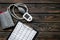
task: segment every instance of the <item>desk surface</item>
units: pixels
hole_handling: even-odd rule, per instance
[[[35,29],[39,32],[35,39],[36,40],[60,40],[60,3],[59,5],[60,1],[60,0],[0,0],[0,11],[6,11],[7,7],[11,4],[13,3],[20,2],[24,3],[28,6],[29,10],[29,12],[33,17],[33,21],[29,23],[24,20],[22,20],[20,21],[30,26]],[[6,40],[9,34],[11,33],[12,29],[10,29],[2,30],[0,26],[0,40]],[[15,21],[17,20],[13,19],[15,23],[17,22]]]

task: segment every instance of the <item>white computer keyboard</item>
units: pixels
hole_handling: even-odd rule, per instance
[[[9,40],[32,40],[36,34],[37,32],[28,26],[20,22],[18,22],[18,23],[13,31],[8,39]]]

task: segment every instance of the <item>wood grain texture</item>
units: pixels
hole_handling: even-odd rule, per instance
[[[31,22],[60,22],[60,14],[31,14],[33,17],[33,21]]]
[[[58,13],[59,14],[52,13],[48,14],[50,13],[43,13],[45,14],[41,13],[30,13],[33,17],[32,23],[33,22],[34,23],[39,22],[37,23],[42,22],[60,22],[60,14]],[[26,20],[21,20],[22,22],[26,22]],[[21,14],[17,13],[18,16]]]
[[[24,23],[38,31],[39,32],[60,32],[60,23],[52,23],[54,22],[48,23],[43,23],[45,22],[41,23]]]
[[[43,23],[45,22],[40,22],[42,23],[23,23],[31,27],[40,32],[60,32],[60,23],[56,22],[58,23],[52,22],[48,23],[50,22]],[[11,32],[12,30],[13,29],[9,29],[3,30],[0,28],[0,32]]]
[[[33,28],[38,31],[38,33],[35,38],[35,40],[60,40],[60,0],[0,0],[0,11],[6,11],[8,6],[13,3],[18,3],[16,2],[24,3],[28,6],[29,12],[33,17],[33,21],[32,22],[28,22],[25,20],[20,20],[20,21],[29,26]],[[8,36],[11,32],[13,28],[4,30],[3,31],[0,24],[0,40],[6,40]],[[16,24],[17,20],[13,18],[14,23]],[[18,12],[17,14],[19,15]],[[16,10],[16,12],[17,12],[17,11]]]
[[[7,39],[10,34],[10,32],[0,32],[0,40],[7,40]]]
[[[11,32],[0,32],[0,38],[3,38],[1,37],[6,38],[7,38],[10,33]]]
[[[29,11],[29,13],[60,13],[60,4],[49,4],[51,3],[47,4],[40,4],[34,3],[36,4],[33,3],[29,4],[31,3],[25,5],[29,6],[28,7]],[[0,11],[6,11],[8,6],[11,4],[9,4],[5,3],[7,4],[2,3],[1,5],[0,3]]]
[[[60,32],[39,32],[39,35],[36,36],[35,40],[40,40],[41,39],[42,40],[42,38],[45,40],[49,40],[53,39],[54,40],[54,39],[59,40],[60,38]],[[0,32],[0,39],[2,40],[6,40],[8,36],[10,33],[11,32]]]
[[[16,2],[25,3],[60,3],[60,0],[0,0],[0,3],[18,3]]]

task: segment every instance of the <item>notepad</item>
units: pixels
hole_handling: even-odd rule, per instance
[[[9,40],[32,40],[36,34],[38,32],[36,31],[32,28],[20,22],[18,22],[15,28],[8,39]]]

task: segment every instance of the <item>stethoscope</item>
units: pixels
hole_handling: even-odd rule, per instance
[[[7,10],[14,18],[19,20],[24,19],[30,22],[31,20],[32,22],[32,16],[28,13],[28,9],[26,5],[22,3],[17,3],[15,4],[11,4],[7,9]],[[21,15],[22,13],[22,17],[20,17],[15,13],[15,9],[17,9],[20,13]]]

